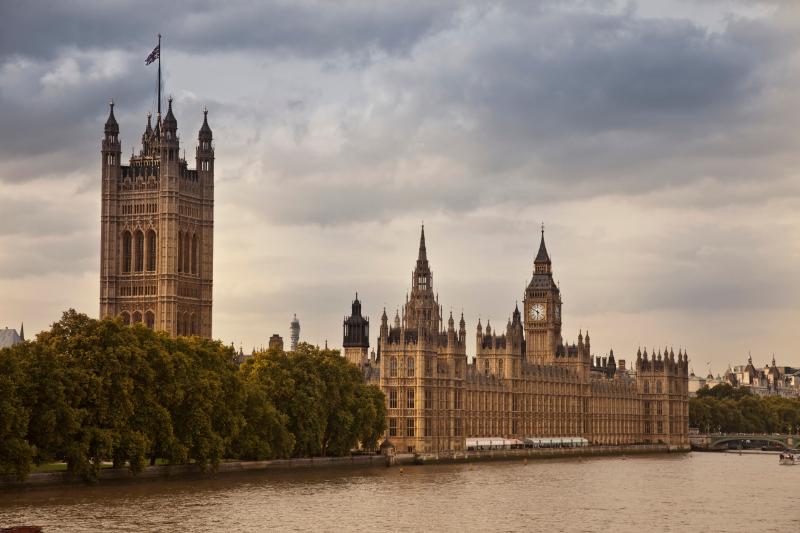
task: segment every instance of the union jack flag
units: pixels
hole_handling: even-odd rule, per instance
[[[148,56],[145,61],[145,65],[148,65],[156,61],[160,56],[160,45],[159,43]]]

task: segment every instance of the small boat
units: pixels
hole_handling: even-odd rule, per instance
[[[800,456],[795,454],[786,452],[787,453],[781,453],[779,457],[779,465],[796,465],[800,464]]]

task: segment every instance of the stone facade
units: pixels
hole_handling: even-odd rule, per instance
[[[688,447],[688,357],[679,350],[677,357],[670,348],[651,355],[638,351],[634,370],[626,371],[624,361],[617,362],[612,350],[607,357],[592,357],[589,334],[578,333],[578,343],[565,344],[561,335],[561,301],[559,288],[552,279],[552,265],[545,245],[543,233],[530,284],[524,294],[524,315],[516,306],[503,332],[497,332],[490,323],[477,325],[475,358],[469,363],[466,353],[467,334],[463,313],[456,328],[452,312],[446,322],[433,287],[423,228],[410,294],[390,325],[385,309],[381,321],[377,355],[367,357],[368,342],[348,335],[348,324],[363,324],[358,299],[353,303],[353,314],[345,320],[345,357],[362,367],[369,382],[379,385],[386,395],[389,424],[387,436],[399,452],[429,452],[463,450],[466,438],[481,437],[525,438],[530,437],[584,437],[594,444],[616,445],[659,442],[682,448]]]
[[[126,323],[141,323],[174,336],[195,335],[211,338],[212,329],[213,229],[214,197],[214,149],[206,110],[203,124],[198,135],[195,169],[190,169],[180,153],[180,142],[170,97],[168,111],[163,119],[158,114],[154,128],[149,113],[140,152],[131,156],[128,165],[123,165],[119,127],[115,118],[113,102],[105,125],[101,164],[102,188],[101,233],[100,317],[119,317]]]

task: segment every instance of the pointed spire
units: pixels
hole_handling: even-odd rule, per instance
[[[167,113],[163,120],[163,128],[166,130],[173,130],[173,131],[177,129],[177,121],[173,113],[172,108],[173,97],[170,95],[168,99],[168,108]]]
[[[114,113],[114,102],[112,98],[109,102],[110,111],[106,122],[104,131],[106,135],[119,134],[119,126],[115,118]]]
[[[548,253],[546,247],[544,237],[544,225],[542,222],[541,231],[541,237],[540,246],[534,263],[544,263],[549,264],[551,261]]]
[[[24,322],[21,323],[21,324],[19,336],[21,341],[25,342],[24,327]],[[774,364],[774,356],[773,358],[773,366]]]
[[[204,107],[203,111],[204,115],[204,120],[202,125],[199,131],[199,136],[198,136],[200,140],[212,140],[212,131],[208,123],[207,119],[208,111],[207,107]]]
[[[460,330],[464,330],[465,332],[465,321],[463,311],[462,311],[459,324],[460,328]]]
[[[424,222],[421,227],[421,232],[419,248],[418,259],[418,264],[421,262],[427,262],[426,245],[425,241],[424,226]]]

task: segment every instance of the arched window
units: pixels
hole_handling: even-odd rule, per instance
[[[135,232],[135,271],[140,272],[144,269],[144,235],[141,230]]]
[[[132,316],[132,320],[134,324],[137,324],[142,322],[142,316],[141,312],[137,311],[135,312],[134,312]]]
[[[178,273],[183,272],[184,268],[183,257],[183,233],[179,231],[178,236],[178,247],[177,251],[178,267]]]
[[[148,328],[153,329],[154,327],[155,317],[153,311],[147,311],[145,314],[145,324]]]
[[[128,326],[131,322],[130,314],[126,312],[121,312],[120,317],[124,325]]]
[[[488,359],[487,358],[484,362],[484,370],[485,376],[488,376],[489,374],[490,368],[490,364]]]
[[[397,377],[397,361],[396,357],[391,357],[389,363],[389,376],[392,377]]]
[[[646,381],[644,383],[644,393],[649,393],[649,383],[650,382]]]
[[[183,243],[184,247],[183,248],[184,259],[183,260],[184,270],[185,274],[191,272],[190,255],[190,240],[188,232],[184,234]]]
[[[657,393],[661,393],[662,391],[662,385],[661,381],[656,381],[656,391]]]
[[[198,241],[197,236],[195,233],[192,237],[191,246],[191,256],[192,260],[191,273],[196,275],[198,271]]]
[[[189,320],[190,326],[189,330],[190,329],[189,333],[192,335],[197,335],[198,333],[197,329],[196,314],[192,313]]]
[[[157,243],[156,234],[152,229],[148,231],[147,240],[147,271],[156,271],[156,251]]]
[[[414,377],[415,373],[415,362],[413,357],[409,357],[406,362],[407,377]]]
[[[497,372],[502,378],[504,371],[503,361],[501,358],[497,363]]]
[[[122,240],[123,260],[122,264],[122,268],[123,272],[127,273],[131,271],[131,261],[132,249],[131,236],[130,232],[123,232]]]

